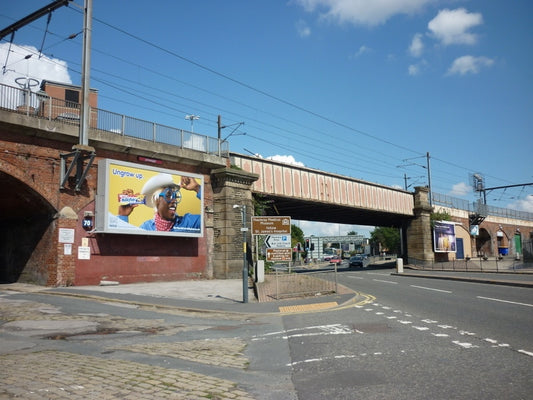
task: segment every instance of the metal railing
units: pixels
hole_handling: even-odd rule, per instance
[[[224,157],[229,157],[229,142],[212,137],[191,132],[120,114],[97,108],[90,108],[90,130],[96,130],[108,132],[121,136],[131,137],[156,143],[160,143]],[[0,109],[27,115],[29,117],[44,119],[51,121],[59,121],[66,124],[79,125],[80,119],[80,104],[50,97],[43,92],[33,92],[28,89],[22,89],[0,84]]]
[[[338,292],[337,271],[337,267],[331,269],[318,271],[306,272],[291,272],[290,270],[282,271],[276,269],[274,274],[270,274],[266,279],[274,279],[274,282],[269,285],[270,289],[266,295],[276,300],[290,298],[312,296],[332,294]]]
[[[408,264],[413,265],[416,269],[440,271],[479,272],[517,272],[533,268],[533,262],[529,262],[507,256],[508,257],[493,257],[481,256],[472,258],[459,259],[447,261],[421,260],[409,257]]]
[[[467,211],[471,213],[476,213],[480,212],[485,215],[489,215],[507,218],[533,221],[533,213],[492,206],[480,203],[481,202],[472,202],[462,199],[455,198],[450,196],[437,193],[432,193],[433,204]]]

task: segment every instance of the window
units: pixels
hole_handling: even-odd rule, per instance
[[[66,89],[65,92],[65,100],[68,102],[79,103],[79,91],[75,90]]]

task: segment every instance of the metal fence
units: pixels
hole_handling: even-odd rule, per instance
[[[337,273],[337,267],[330,269],[318,271],[299,272],[295,273],[288,270],[281,271],[276,269],[274,274],[270,274],[265,277],[269,282],[266,296],[276,300],[299,297],[323,295],[330,294],[338,292]]]
[[[533,221],[533,213],[491,206],[482,203],[478,201],[472,202],[433,192],[432,197],[433,204],[436,205],[468,211],[471,213],[479,213],[483,215],[489,215],[507,218],[518,219],[522,220]]]
[[[519,272],[524,270],[533,268],[533,262],[523,260],[509,257],[488,257],[478,257],[447,261],[421,260],[409,257],[408,263],[418,269],[425,270],[471,272]]]
[[[229,157],[229,142],[212,137],[191,132],[120,114],[97,108],[90,108],[89,126],[91,130],[97,130],[112,133],[117,135],[131,137],[156,143],[160,143],[210,154]],[[28,89],[22,89],[0,84],[0,109],[27,115],[29,117],[40,118],[78,126],[80,122],[80,104],[50,97],[44,92],[33,92]]]

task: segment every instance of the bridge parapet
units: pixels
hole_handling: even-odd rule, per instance
[[[414,201],[412,193],[402,190],[356,179],[299,166],[281,163],[269,160],[232,153],[231,162],[245,171],[254,173],[259,176],[258,180],[253,184],[252,189],[255,193],[296,198],[302,200],[333,204],[337,206],[342,206],[367,209],[374,211],[413,216]]]

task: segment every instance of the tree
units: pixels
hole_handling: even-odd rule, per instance
[[[305,245],[305,240],[303,231],[297,226],[293,224],[291,224],[291,247],[293,248],[297,246],[297,243],[301,243],[302,249]],[[296,256],[293,252],[293,257],[297,257]],[[295,258],[298,259],[299,261],[299,258]]]
[[[386,249],[390,252],[394,252],[399,253],[400,249],[400,233],[398,228],[386,227],[377,227],[370,233],[371,237],[370,240],[376,248],[379,248],[378,244],[381,244],[381,248]]]

